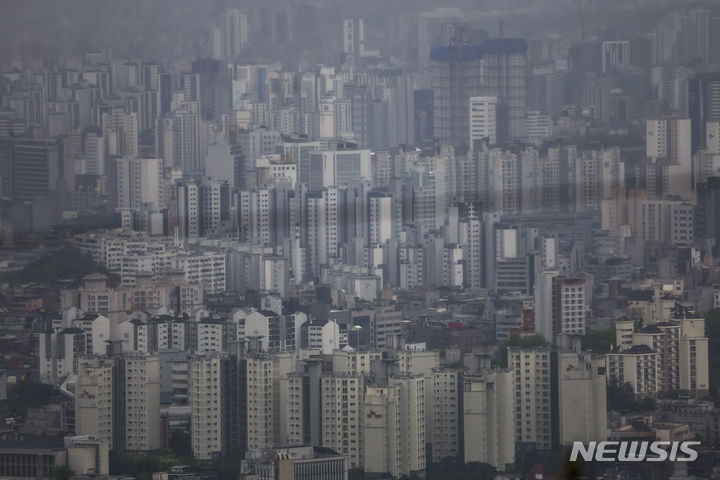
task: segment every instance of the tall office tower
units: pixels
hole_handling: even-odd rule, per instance
[[[552,408],[552,376],[553,367],[552,354],[550,349],[537,347],[533,348],[510,347],[507,352],[509,370],[513,372],[515,405],[514,407],[515,443],[531,445],[539,449],[550,449],[556,441],[553,430],[554,426]]]
[[[695,161],[694,174],[694,182],[697,188],[699,183],[706,183],[710,177],[714,177],[720,175],[720,122],[708,122],[706,125],[706,138],[705,147],[697,152],[694,156]]]
[[[599,153],[596,151],[585,151],[576,156],[576,164],[574,169],[575,177],[573,184],[575,191],[574,195],[575,201],[574,211],[578,213],[587,212],[599,211],[600,207],[601,193],[601,177]]]
[[[692,160],[691,125],[691,119],[665,118],[667,119],[647,120],[646,127],[646,153],[649,158],[666,161],[668,165],[663,165],[664,172],[663,176],[668,180],[664,182],[662,196],[669,195],[676,195],[688,200],[692,198],[693,183]],[[720,83],[718,91],[720,95]]]
[[[444,223],[444,211],[441,206],[446,199],[441,196],[443,191],[442,186],[443,183],[435,174],[431,169],[420,166],[412,172],[413,216],[414,222],[418,229],[418,238],[421,239],[428,232],[437,228],[441,228]]]
[[[298,183],[306,183],[311,191],[318,191],[324,188],[333,187],[344,187],[363,180],[372,181],[371,164],[371,150],[359,150],[351,147],[326,151],[309,151],[307,163],[298,165],[299,174]]]
[[[321,406],[321,430],[322,446],[327,447],[347,456],[350,468],[362,468],[363,462],[363,420],[364,376],[356,373],[331,373],[322,375],[320,384]]]
[[[372,158],[371,164],[372,176],[372,184],[376,187],[382,188],[383,187],[389,187],[392,176],[393,158],[390,152],[374,152]]]
[[[391,86],[384,89],[384,95],[386,99],[388,112],[387,145],[392,147],[406,145],[416,145],[415,128],[414,94],[416,81],[415,77],[408,74],[399,74],[393,78]],[[379,149],[377,144],[373,143],[370,148]]]
[[[364,30],[364,19],[360,18],[348,19],[343,20],[343,53],[354,58],[358,58],[363,54],[364,50],[365,33]]]
[[[619,73],[627,71],[630,66],[631,60],[631,45],[630,41],[621,41],[616,40],[612,41],[603,41],[601,45],[602,73],[618,72]]]
[[[200,204],[201,192],[200,185],[196,182],[181,182],[177,184],[176,202],[176,221],[175,226],[181,238],[193,238],[201,235],[201,211]]]
[[[710,30],[709,28],[710,35],[709,42],[709,46],[714,46],[720,44],[720,16],[713,16],[710,20]],[[708,63],[716,65],[720,63],[720,50],[716,48],[710,48],[709,51]]]
[[[241,241],[251,243],[255,245],[267,245],[272,243],[274,238],[272,228],[274,223],[275,205],[273,199],[272,191],[268,189],[256,189],[252,190],[242,190],[237,193],[237,206],[239,222],[239,232]]]
[[[113,406],[117,411],[118,429],[123,434],[118,436],[118,440],[113,447],[122,451],[148,451],[161,449],[160,407],[160,365],[158,357],[136,354],[123,356],[116,359],[116,385],[121,385],[121,399]]]
[[[113,74],[118,90],[122,90],[128,88],[134,88],[140,85],[140,65],[136,62],[130,62],[114,61],[112,66],[113,70]]]
[[[272,447],[274,434],[273,405],[273,360],[271,356],[265,354],[258,353],[248,355],[247,364],[247,449],[260,449]]]
[[[469,102],[470,123],[469,146],[473,149],[476,140],[488,139],[489,145],[495,145],[497,142],[497,135],[496,114],[498,100],[497,97],[470,97]]]
[[[192,97],[185,93],[185,100],[195,100],[200,102],[202,118],[218,122],[221,120],[222,114],[228,113],[231,108],[231,78],[226,64],[219,60],[206,58],[192,61],[192,74],[181,74],[181,80],[191,79],[191,85],[194,91]],[[189,85],[183,85],[187,91]]]
[[[538,273],[538,278],[535,284],[535,320],[536,332],[543,335],[549,342],[554,342],[557,336],[564,333],[581,335],[585,333],[586,317],[585,280],[581,278],[561,277],[558,270],[546,270]]]
[[[205,158],[207,154],[207,137],[206,124],[200,119],[199,102],[186,102],[165,117],[157,120],[156,127],[156,157],[164,159],[164,167],[167,171],[173,168],[181,168],[184,174],[200,173],[204,172]]]
[[[507,465],[515,462],[515,429],[511,426],[517,423],[515,414],[520,414],[521,410],[516,410],[514,372],[509,370],[484,371],[481,375],[469,375],[464,378],[462,395],[463,409],[462,419],[463,423],[464,463],[475,462],[487,463],[500,470],[504,470]]]
[[[523,193],[521,183],[521,169],[519,156],[513,152],[495,148],[489,151],[488,166],[488,177],[489,204],[491,211],[495,211],[504,216],[519,215],[521,211],[522,197]]]
[[[494,91],[483,91],[483,47],[478,45],[454,45],[436,47],[430,52],[432,88],[433,116],[432,120],[434,135],[442,145],[463,146],[470,146],[469,107],[469,99],[483,94],[494,95]]]
[[[230,219],[231,215],[230,208],[231,203],[230,196],[230,186],[227,181],[222,181],[218,180],[204,183],[200,186],[200,194],[199,199],[201,236],[208,236],[230,226]]]
[[[116,176],[116,208],[123,209],[139,209],[143,207],[155,210],[163,209],[163,201],[162,160],[155,158],[138,158],[123,157],[115,159]]]
[[[440,232],[433,230],[426,233],[423,239],[424,279],[424,283],[428,285],[438,286],[445,285],[443,282],[443,274],[445,270],[443,262],[444,260],[444,238]]]
[[[241,146],[234,142],[230,147],[230,152],[233,159],[233,185],[235,189],[247,189],[256,187],[258,183],[257,180],[257,175],[256,162],[249,159],[243,151]]]
[[[413,94],[414,126],[414,133],[415,143],[419,145],[425,144],[435,138],[434,123],[434,103],[433,90],[427,88],[423,89],[416,89]]]
[[[308,183],[310,176],[309,167],[310,169],[309,156],[310,152],[322,149],[322,141],[311,141],[304,139],[290,139],[280,143],[278,147],[282,156],[290,159],[297,166],[298,172],[298,183]]]
[[[720,73],[697,73],[687,80],[687,110],[691,123],[691,146],[693,154],[705,146],[706,136],[706,126],[707,122],[716,122],[720,121]]]
[[[237,143],[240,147],[242,152],[252,168],[254,168],[256,160],[262,156],[276,153],[276,147],[282,141],[279,132],[263,127],[250,130],[245,130],[238,132],[237,139]],[[299,161],[294,158],[296,163]]]
[[[221,369],[222,357],[219,353],[205,356],[192,357],[189,362],[188,375],[188,392],[191,415],[191,441],[193,456],[199,460],[210,460],[222,452],[222,444],[224,423],[222,416],[222,373]]]
[[[557,376],[558,380],[559,444],[565,446],[571,445],[577,441],[586,443],[594,441],[602,441],[607,438],[607,415],[605,361],[602,356],[592,356],[591,353],[562,352],[558,354]]]
[[[13,142],[10,138],[8,133],[8,136],[0,136],[0,197],[7,199],[12,199],[13,193],[13,179],[12,175],[13,161]],[[0,116],[0,122],[4,119]]]
[[[353,116],[352,102],[348,99],[339,99],[334,96],[321,98],[320,102],[318,116],[319,127],[318,137],[326,139],[334,139],[351,138],[353,134],[353,126],[352,122]]]
[[[94,128],[88,128],[83,130],[81,138],[82,157],[83,163],[81,170],[81,174],[94,175],[105,175],[105,145],[101,130]]]
[[[480,219],[476,216],[472,216],[462,217],[459,223],[459,234],[458,238],[459,242],[463,247],[463,257],[465,260],[464,271],[464,284],[472,288],[479,288],[484,284],[484,280],[482,270],[485,261],[483,245],[483,225]]]
[[[547,158],[542,163],[543,207],[545,213],[572,212],[575,207],[575,189],[577,158],[577,151],[575,146],[566,146],[568,147],[552,148],[548,149]]]
[[[219,18],[219,24],[213,31],[213,48],[214,58],[228,62],[234,62],[243,48],[247,46],[249,29],[248,24],[248,18],[246,14],[237,9],[227,9]]]
[[[541,158],[539,150],[534,147],[528,146],[522,150],[520,154],[522,195],[521,202],[521,210],[523,215],[543,214],[545,187],[543,181],[543,173],[544,159]]]
[[[307,247],[307,262],[308,274],[319,277],[321,265],[327,265],[330,258],[337,258],[339,253],[338,249],[339,243],[338,235],[340,225],[338,207],[338,190],[334,188],[329,188],[322,191],[308,193],[306,197],[306,237],[304,242]]]
[[[600,172],[600,199],[611,199],[619,189],[625,187],[625,163],[621,161],[620,151],[619,147],[608,148],[600,151],[598,160],[600,164],[599,166]]]
[[[135,157],[139,155],[138,136],[138,118],[137,113],[129,113],[123,107],[118,107],[102,113],[102,135],[105,140],[105,154],[115,156],[126,156]]]
[[[500,38],[487,40],[483,45],[482,75],[483,95],[496,96],[498,101],[507,105],[508,128],[507,126],[508,137],[511,139],[524,141],[526,137],[527,95],[527,54],[528,44],[526,40],[522,39]]]
[[[646,241],[652,241],[671,245],[688,246],[693,243],[694,233],[694,215],[693,206],[688,202],[672,200],[643,200],[641,204],[641,237]]]
[[[119,408],[114,397],[114,361],[108,358],[95,357],[79,359],[78,364],[75,403],[75,432],[77,436],[92,435],[98,440],[107,442],[111,450],[115,447],[116,435],[114,429],[117,425],[115,421],[114,408]]]
[[[528,81],[528,111],[538,111],[543,115],[547,115],[553,118],[559,115],[565,103],[564,99],[565,81],[565,72],[561,71],[556,71],[551,68],[541,68],[533,70],[533,74]]]
[[[462,405],[464,405],[462,396],[463,375],[461,371],[448,369],[439,369],[433,371],[431,375],[426,377],[426,427],[426,443],[430,446],[431,458],[432,463],[439,463],[446,458],[455,458],[461,450],[463,440],[460,426],[463,416]]]
[[[698,185],[697,200],[694,213],[695,229],[695,237],[699,244],[704,246],[703,250],[709,252],[715,257],[720,256],[720,244],[716,241],[720,236],[720,177],[711,177],[704,183]]]
[[[140,75],[140,82],[146,90],[160,90],[160,82],[161,66],[157,63],[148,63],[150,62],[141,64]]]
[[[487,153],[486,142],[479,141],[475,141],[472,148],[468,151],[466,155],[459,155],[456,160],[455,171],[456,169],[456,182],[455,189],[458,201],[467,202],[475,202],[480,201],[478,170],[481,166],[485,169],[483,181],[485,181],[487,166]],[[487,191],[482,191],[484,197]]]
[[[378,244],[384,244],[389,241],[393,233],[393,207],[392,209],[393,198],[391,194],[387,192],[383,192],[373,191],[368,194],[368,217],[367,240],[369,245]]]
[[[18,201],[27,201],[37,197],[47,197],[51,192],[55,191],[57,182],[60,175],[59,164],[61,152],[57,142],[53,140],[15,139],[12,143],[12,165],[11,169],[12,175],[12,190],[13,198]]]
[[[368,473],[388,473],[394,477],[417,475],[425,470],[425,407],[424,378],[420,376],[391,378],[388,386],[376,386],[368,387],[364,399],[364,470]]]

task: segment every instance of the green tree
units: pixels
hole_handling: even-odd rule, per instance
[[[502,343],[496,351],[495,354],[495,360],[498,365],[503,368],[506,368],[508,364],[507,357],[507,351],[508,347],[541,347],[550,345],[541,334],[523,335],[519,335],[515,334],[510,336],[509,339]]]
[[[612,377],[607,387],[607,409],[620,412],[641,412],[654,410],[655,406],[654,400],[650,398],[637,398],[630,383],[621,384],[615,377]]]
[[[28,408],[38,408],[51,402],[59,393],[55,387],[30,380],[24,380],[14,384],[8,389],[7,394],[8,411],[10,416],[25,416]]]
[[[53,472],[53,476],[54,480],[68,480],[75,475],[75,471],[71,470],[69,466],[65,465],[59,465],[54,468]]]
[[[110,457],[110,475],[128,475],[134,477],[138,480],[151,480],[153,473],[166,470],[175,465],[188,464],[173,454],[167,451],[159,451],[142,454],[137,454],[117,453],[111,452]]]
[[[179,457],[184,457],[192,455],[191,439],[189,433],[181,431],[173,431],[170,433],[169,444],[170,448],[175,455]]]
[[[581,337],[581,345],[583,350],[592,350],[593,353],[604,354],[610,352],[611,348],[616,342],[616,331],[614,326],[613,327],[590,334]]]
[[[477,462],[471,462],[466,464],[453,458],[448,458],[438,463],[430,466],[426,474],[426,480],[490,480],[495,478],[496,473],[496,469],[490,465]]]
[[[52,282],[64,279],[79,281],[86,275],[93,273],[101,273],[108,274],[107,270],[95,263],[92,258],[74,247],[66,247],[48,254],[30,263],[19,271],[3,273],[0,277],[0,281],[4,281],[9,283]]]
[[[238,478],[240,472],[241,462],[243,458],[242,452],[238,448],[234,448],[220,459],[216,462],[216,469],[219,475],[220,480],[234,480]]]

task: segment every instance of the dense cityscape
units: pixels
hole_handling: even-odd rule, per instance
[[[720,2],[654,0],[404,1],[353,3],[346,1],[134,0],[0,2],[0,480],[341,480],[425,478],[429,480],[720,479]]]

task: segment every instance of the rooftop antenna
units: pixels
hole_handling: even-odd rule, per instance
[[[499,22],[499,37],[502,38],[503,36],[503,22],[502,18]]]

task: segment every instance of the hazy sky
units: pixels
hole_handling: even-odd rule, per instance
[[[355,2],[343,0],[271,1],[188,0],[0,0],[0,61],[6,62],[13,55],[46,57],[50,55],[80,53],[111,45],[119,55],[148,59],[181,57],[192,58],[209,53],[209,32],[219,11],[228,7],[239,7],[254,16],[250,27],[257,28],[259,12],[300,4],[316,5],[313,25],[300,25],[296,35],[304,37],[293,43],[299,48],[308,48],[303,41],[313,39],[311,45],[329,54],[337,49],[332,43],[344,16],[360,15],[366,17],[366,30],[369,35],[382,39],[390,19],[400,16],[412,17],[421,11],[456,5],[469,12],[474,12],[478,23],[492,35],[497,34],[499,20],[503,21],[506,35],[531,37],[541,33],[575,34],[582,17],[586,31],[603,30],[610,24],[614,29],[638,32],[661,16],[671,4],[676,9],[682,2],[671,3],[661,0],[640,0],[633,2],[614,0],[466,0],[439,1],[425,0],[402,0]],[[258,45],[255,54],[282,56],[284,49],[274,51],[270,45]]]

